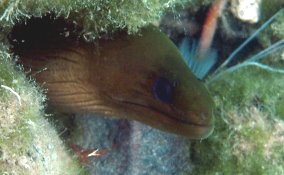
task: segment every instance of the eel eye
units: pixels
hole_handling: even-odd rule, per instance
[[[164,103],[170,103],[172,101],[173,97],[173,84],[168,80],[164,78],[158,78],[154,84],[152,88],[152,92],[155,98]]]

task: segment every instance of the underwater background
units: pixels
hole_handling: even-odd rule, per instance
[[[189,174],[213,174],[245,174],[279,175],[284,174],[284,152],[283,148],[284,138],[283,78],[284,14],[282,1],[254,0],[247,1],[235,0],[198,1],[182,0],[161,0],[157,1],[139,0],[122,1],[110,0],[88,0],[84,1],[70,0],[51,1],[4,0],[0,2],[0,111],[0,174],[130,174]],[[71,114],[60,113],[48,105],[47,90],[42,83],[36,83],[35,79],[28,76],[31,70],[26,70],[24,65],[18,64],[22,58],[12,49],[18,45],[25,45],[29,41],[13,37],[13,32],[18,28],[23,31],[33,18],[40,20],[51,14],[50,25],[57,19],[62,19],[80,27],[80,32],[68,30],[64,33],[67,38],[75,35],[82,36],[89,44],[99,39],[111,39],[119,30],[126,30],[128,35],[138,35],[142,28],[150,24],[156,26],[171,39],[183,57],[184,61],[200,82],[207,88],[214,103],[214,131],[203,139],[190,139],[146,125],[138,121],[87,114]]]

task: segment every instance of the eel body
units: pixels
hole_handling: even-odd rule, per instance
[[[113,34],[112,39],[100,39],[90,42],[70,36],[68,32],[55,31],[62,26],[47,23],[41,24],[27,24],[14,31],[12,43],[14,47],[13,52],[19,56],[20,64],[23,64],[25,69],[30,71],[30,75],[47,90],[48,104],[59,111],[69,113],[91,113],[114,117],[125,118],[138,121],[158,129],[190,138],[203,138],[209,135],[213,128],[213,116],[214,104],[207,90],[203,85],[191,72],[183,60],[181,55],[175,45],[161,32],[153,26],[144,27],[138,34],[130,35],[123,31]]]

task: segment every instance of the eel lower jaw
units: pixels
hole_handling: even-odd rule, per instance
[[[124,100],[119,100],[119,102],[125,105],[138,107],[138,108],[153,112],[157,114],[158,115],[162,116],[162,119],[170,121],[163,125],[163,121],[157,121],[157,126],[156,128],[172,133],[186,137],[194,139],[203,139],[207,137],[212,133],[214,128],[213,126],[213,122],[210,121],[208,124],[202,124],[198,123],[185,119],[181,119],[176,117],[172,115],[153,106],[138,103]],[[153,127],[156,127],[151,124],[149,124]],[[147,112],[144,113],[147,115]]]

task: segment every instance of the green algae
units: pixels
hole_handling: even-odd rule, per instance
[[[283,166],[284,162],[283,154],[284,150],[281,146],[284,142],[284,126],[283,117],[284,113],[283,108],[284,103],[283,99],[284,91],[283,87],[284,83],[283,74],[272,72],[253,66],[244,66],[233,72],[224,74],[215,81],[212,82],[208,87],[213,97],[216,104],[215,131],[208,139],[198,142],[193,142],[193,162],[195,166],[192,174],[213,175],[219,174],[226,175],[234,174],[251,175],[255,174],[266,175],[268,174],[279,175],[283,174],[284,170]],[[277,18],[259,37],[259,40],[264,47],[269,46],[276,41],[284,38],[282,34],[283,16],[283,9],[281,13]],[[266,64],[271,65],[276,68],[283,69],[283,61],[280,59],[283,51],[278,50],[260,61]],[[274,12],[270,11],[269,17],[273,15],[280,8],[276,8]]]
[[[8,31],[17,22],[28,19],[32,16],[36,17],[40,17],[45,14],[52,13],[56,16],[60,16],[73,21],[81,25],[86,32],[95,36],[98,37],[100,33],[111,33],[118,29],[127,28],[130,33],[136,32],[139,28],[149,24],[149,23],[156,22],[166,9],[173,8],[176,4],[180,4],[185,2],[189,2],[189,0],[160,0],[156,1],[148,0],[88,0],[84,1],[78,0],[52,0],[48,1],[42,0],[5,0],[0,2],[0,24],[5,27],[3,28]]]
[[[284,169],[283,148],[279,149],[284,142],[283,131],[284,133],[284,123],[276,113],[277,108],[284,92],[283,86],[284,84],[284,79],[282,74],[273,73],[253,67],[246,67],[232,73],[228,74],[210,85],[209,89],[214,97],[217,107],[214,133],[207,139],[200,142],[194,142],[193,151],[195,168],[192,174],[203,174],[207,175],[220,174],[224,175],[235,174],[249,175],[256,174],[265,175],[269,174],[278,175],[283,174]]]
[[[276,113],[283,121],[284,119],[284,107],[283,109],[284,103],[284,94],[280,94],[280,97],[278,101],[277,100],[276,109]]]
[[[284,2],[281,0],[267,1],[265,0],[261,2],[261,13],[262,11],[263,20],[265,20],[265,18],[268,18],[284,7]]]
[[[265,47],[269,46],[277,40],[284,39],[284,29],[283,31],[284,23],[284,19],[283,21],[284,15],[284,2],[278,2],[279,4],[277,8],[275,8],[271,7],[270,3],[272,3],[269,1],[265,2],[263,6],[267,8],[264,8],[263,17],[263,21],[273,15],[275,12],[280,11],[281,11],[280,15],[277,17],[265,31],[263,34],[259,36],[259,40],[261,44]],[[283,59],[283,50],[282,52],[278,52],[274,53],[274,59],[270,59],[271,62],[271,60],[278,61],[277,64],[283,64],[278,60]],[[272,10],[268,12],[265,11],[268,10]],[[270,5],[265,5],[267,3]],[[277,5],[277,3],[273,4],[276,5]]]
[[[4,88],[0,88],[0,142],[0,174],[73,174],[84,174],[84,171],[74,157],[66,151],[66,149],[62,141],[60,141],[54,129],[43,117],[44,102],[45,98],[32,81],[27,81],[25,76],[20,67],[16,66],[11,54],[9,54],[5,46],[1,46],[0,55],[0,85],[10,88],[18,94],[19,98],[9,90]]]

